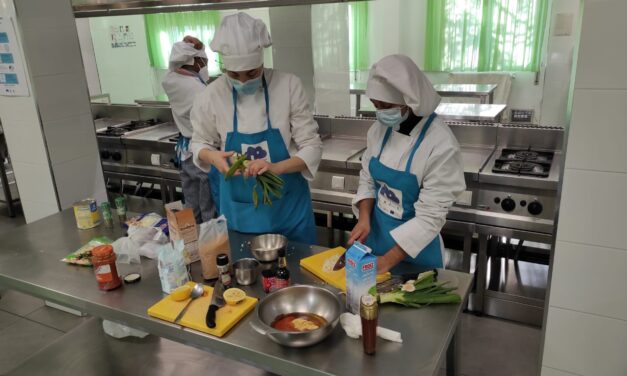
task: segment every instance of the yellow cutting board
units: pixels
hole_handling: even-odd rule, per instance
[[[223,336],[238,322],[255,307],[258,299],[247,296],[245,300],[233,306],[227,304],[216,311],[216,327],[212,329],[207,327],[205,323],[206,314],[211,301],[211,296],[214,288],[207,286],[203,286],[205,291],[202,297],[200,297],[191,302],[189,307],[183,316],[177,323],[183,326],[190,328],[212,335],[219,337]],[[149,315],[169,322],[173,322],[178,314],[180,313],[190,299],[179,301],[175,301],[167,296],[146,310]],[[187,284],[193,287],[195,282],[188,282]]]
[[[347,250],[343,247],[335,247],[337,248],[330,249],[300,260],[300,265],[307,270],[325,282],[343,291],[346,291],[346,275],[345,268],[335,271],[331,270],[336,262],[330,262],[326,272],[324,266],[331,257],[335,260]],[[377,283],[383,282],[391,278],[391,274],[389,272],[377,276]]]

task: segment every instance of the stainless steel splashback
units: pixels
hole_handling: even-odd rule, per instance
[[[367,133],[370,127],[376,119],[364,117],[333,117],[322,115],[315,115],[314,118],[318,123],[320,130],[320,134],[327,135],[335,137],[339,136],[344,137],[366,139]]]
[[[189,11],[216,9],[234,9],[281,6],[318,4],[347,2],[347,0],[72,0],[74,14],[76,18],[138,14],[159,13]],[[353,1],[363,1],[361,0],[350,0]]]
[[[497,139],[498,123],[482,123],[458,121],[445,121],[455,136],[459,144],[463,146],[469,146],[488,147],[493,148]]]
[[[103,118],[140,120],[157,119],[162,122],[173,121],[171,109],[157,106],[153,107],[149,106],[127,105],[106,104],[92,103],[91,106],[92,115],[94,119]]]
[[[530,146],[535,149],[554,150],[562,150],[563,146],[564,129],[561,127],[556,127],[540,126],[532,124],[501,124],[498,129],[497,145],[503,147],[520,147],[525,148]]]

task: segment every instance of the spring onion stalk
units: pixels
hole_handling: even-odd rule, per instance
[[[456,287],[448,286],[448,282],[436,282],[437,271],[431,270],[420,274],[417,279],[413,282],[413,291],[407,291],[409,289],[401,285],[392,291],[385,293],[377,294],[375,285],[370,289],[369,293],[377,298],[378,302],[382,304],[389,303],[399,304],[408,307],[419,308],[427,305],[434,304],[461,303],[461,297],[455,293]]]
[[[258,185],[261,189],[261,198],[264,205],[272,206],[272,197],[279,199],[282,197],[282,189],[285,182],[277,175],[269,170],[264,173],[256,176],[256,182],[252,189],[252,198],[255,209],[259,204],[259,194],[257,190]],[[225,180],[229,180],[239,170],[242,174],[250,162],[245,154],[235,154],[230,158],[231,165],[225,176]]]

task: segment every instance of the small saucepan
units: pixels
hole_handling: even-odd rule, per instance
[[[257,320],[253,319],[250,323],[254,330],[280,344],[289,347],[303,347],[315,344],[326,338],[335,328],[343,311],[343,306],[338,295],[322,287],[306,285],[295,285],[273,292],[260,302],[257,307]],[[292,313],[311,313],[325,318],[326,324],[315,330],[299,332],[295,331],[281,331],[270,326],[278,316]]]

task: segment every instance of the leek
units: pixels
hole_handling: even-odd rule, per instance
[[[389,303],[399,304],[407,307],[418,308],[432,304],[437,304],[460,303],[462,298],[457,294],[453,292],[457,287],[448,286],[448,282],[436,282],[437,271],[431,270],[420,274],[413,283],[415,290],[410,292],[404,291],[401,285],[392,291],[386,293],[376,294],[376,286],[372,287],[369,292],[372,295],[377,297],[378,302],[382,304]]]
[[[261,191],[262,204],[272,206],[272,200],[271,196],[273,196],[277,199],[281,199],[284,182],[282,178],[270,171],[267,171],[260,175],[256,176],[256,182],[252,189],[252,200],[255,208],[257,208],[259,204],[259,195],[257,191],[257,186],[261,187]],[[246,154],[239,154],[235,153],[230,159],[231,165],[228,171],[225,175],[225,180],[229,180],[238,171],[243,173],[250,161],[247,158]]]

